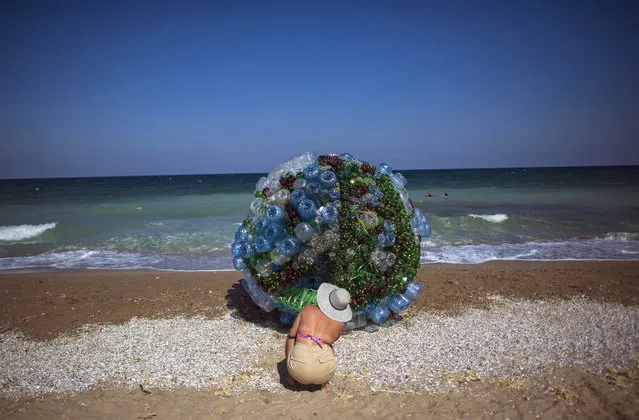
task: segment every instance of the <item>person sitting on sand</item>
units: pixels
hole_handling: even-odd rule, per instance
[[[350,306],[350,295],[347,290],[328,283],[322,283],[317,291],[317,305],[307,305],[298,315],[287,337],[285,347],[285,356],[287,364],[289,384],[293,385],[296,382],[306,385],[312,384],[321,386],[321,391],[330,392],[328,383],[336,372],[337,364],[332,346],[342,334],[344,326],[352,317],[352,310]]]

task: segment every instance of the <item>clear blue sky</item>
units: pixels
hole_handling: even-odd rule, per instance
[[[374,163],[385,162],[402,169],[639,164],[639,7],[636,1],[359,1],[199,1],[19,1],[1,2],[0,13],[0,178],[252,172],[266,172],[291,156],[304,151],[349,153]]]

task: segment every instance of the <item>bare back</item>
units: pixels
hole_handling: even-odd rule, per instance
[[[333,320],[327,317],[317,306],[311,305],[307,305],[298,315],[289,333],[290,337],[296,336],[298,333],[302,335],[308,334],[321,339],[326,343],[332,345],[341,336],[344,327],[344,323]],[[309,340],[297,337],[296,341],[302,343],[316,345],[315,343]]]

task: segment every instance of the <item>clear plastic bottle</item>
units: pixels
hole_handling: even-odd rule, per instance
[[[414,300],[415,299],[420,295],[423,289],[423,287],[419,282],[415,281],[409,281],[406,286],[406,290],[403,294],[410,299]]]
[[[370,312],[370,316],[373,322],[377,324],[381,324],[389,318],[390,312],[388,308],[383,304],[379,304],[374,306]]]
[[[389,302],[388,306],[391,311],[395,313],[400,313],[406,310],[412,302],[412,300],[402,294],[398,294],[400,295],[395,295],[389,298]]]

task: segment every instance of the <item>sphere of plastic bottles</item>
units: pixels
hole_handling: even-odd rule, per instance
[[[421,238],[431,234],[431,228],[422,211],[414,207],[405,188],[407,179],[384,162],[376,166],[356,159],[348,153],[317,156],[313,153],[304,153],[286,161],[258,181],[248,215],[237,231],[231,248],[235,268],[244,272],[243,285],[255,303],[267,312],[280,310],[282,324],[290,325],[299,311],[307,304],[316,304],[316,290],[322,282],[330,282],[349,291],[355,316],[346,327],[357,328],[365,326],[369,320],[381,324],[393,313],[403,312],[419,295],[423,286],[413,280],[419,266]]]

